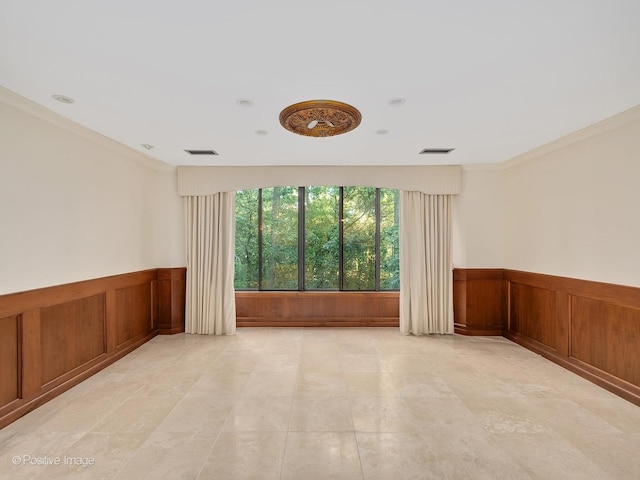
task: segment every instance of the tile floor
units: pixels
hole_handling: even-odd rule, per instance
[[[335,479],[640,479],[640,408],[502,338],[450,336],[414,337],[400,335],[396,329],[290,329],[239,329],[237,336],[221,337],[182,335],[157,337],[119,361],[0,431],[0,478],[73,479]]]

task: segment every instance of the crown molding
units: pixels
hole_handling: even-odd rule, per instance
[[[563,136],[503,162],[470,164],[462,164],[462,171],[502,171],[567,147],[586,140],[590,138],[622,127],[636,121],[640,121],[640,104],[629,109],[581,129]]]
[[[462,164],[461,167],[463,171],[484,171],[489,172],[504,171],[506,162],[499,162],[497,163],[488,163],[466,164]]]
[[[138,151],[77,123],[57,113],[50,110],[43,106],[1,86],[0,87],[0,101],[67,131],[73,134],[98,145],[113,152],[118,155],[143,165],[157,171],[174,171],[175,167]]]
[[[613,130],[627,125],[633,122],[640,121],[640,105],[636,106],[591,125],[561,137],[499,164],[503,169],[507,169],[567,147],[586,140],[590,138]]]

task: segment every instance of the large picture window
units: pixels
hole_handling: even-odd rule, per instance
[[[399,194],[397,190],[361,187],[310,186],[306,187],[278,187],[237,191],[236,196],[236,219],[235,288],[241,290],[338,290],[361,291],[399,290],[399,269],[398,212]]]

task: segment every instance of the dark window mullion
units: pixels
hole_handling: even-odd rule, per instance
[[[306,222],[305,218],[306,198],[305,187],[298,187],[298,290],[301,291],[305,290],[305,238]]]
[[[375,291],[379,291],[380,289],[381,260],[381,212],[381,193],[379,188],[376,188],[375,201]]]
[[[343,283],[344,281],[343,248],[343,243],[344,211],[344,190],[342,186],[339,189],[339,210],[338,214],[339,218],[339,236],[338,240],[339,258],[339,290],[342,291],[344,287]]]
[[[262,189],[258,189],[258,290],[262,290],[262,283],[263,261],[262,255],[263,239],[263,226],[262,203]]]

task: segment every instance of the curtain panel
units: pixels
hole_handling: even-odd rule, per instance
[[[452,242],[452,195],[429,195],[413,191],[401,191],[400,250],[400,329],[402,333],[418,335],[439,333],[444,334],[454,333],[453,305]]]
[[[207,196],[197,196],[185,197],[186,219],[187,265],[185,333],[224,335],[234,334],[236,330],[236,317],[234,283],[235,227],[235,192],[222,192]]]

